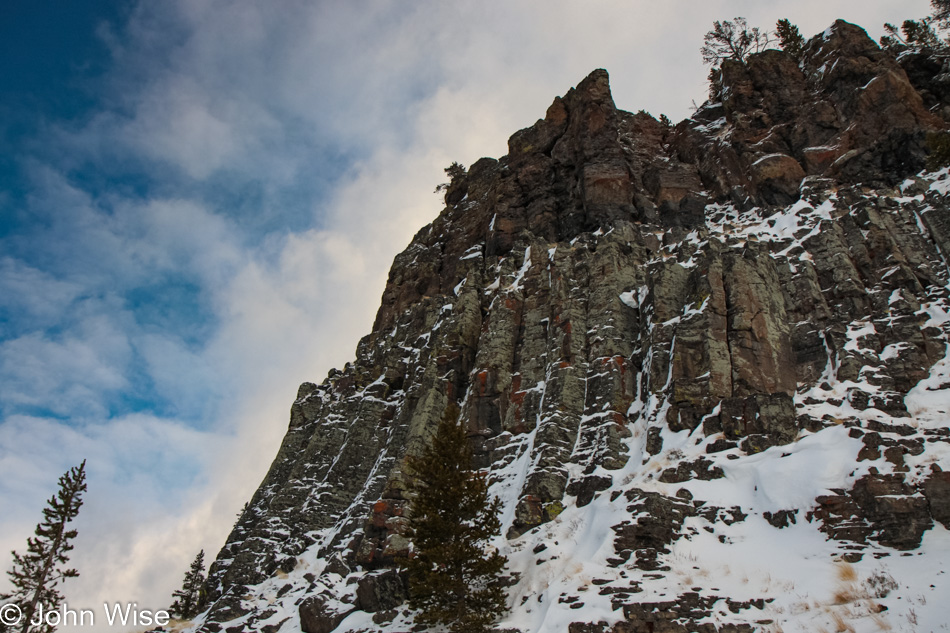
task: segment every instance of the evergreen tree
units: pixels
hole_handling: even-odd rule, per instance
[[[950,0],[931,0],[932,12],[932,19],[945,27],[950,20]]]
[[[458,408],[454,406],[447,411],[432,440],[421,456],[408,459],[409,471],[415,477],[412,526],[413,554],[403,563],[409,574],[410,607],[417,611],[415,621],[427,626],[442,624],[453,633],[480,633],[489,630],[490,625],[506,610],[506,598],[501,573],[508,560],[496,551],[489,551],[489,540],[500,533],[500,500],[489,502],[486,476],[473,468],[471,452],[464,427],[458,422]]]
[[[447,190],[454,185],[457,181],[465,176],[467,172],[463,164],[453,160],[452,164],[445,168],[444,171],[449,178],[449,182],[439,184],[435,189],[435,193]]]
[[[780,48],[791,56],[797,61],[801,59],[805,42],[799,31],[798,27],[790,23],[789,19],[780,19],[776,25],[776,34]]]
[[[13,567],[8,573],[15,591],[1,598],[19,606],[22,617],[16,628],[8,627],[9,632],[16,630],[22,633],[51,633],[55,627],[44,624],[33,626],[30,622],[40,605],[45,612],[56,610],[63,600],[57,586],[66,579],[80,576],[76,569],[64,568],[69,560],[68,553],[74,548],[70,541],[77,536],[77,530],[67,530],[67,525],[76,517],[83,502],[81,497],[87,488],[85,481],[85,460],[80,466],[72,468],[59,478],[59,491],[47,501],[47,507],[43,509],[43,520],[37,525],[34,536],[29,538],[26,554],[13,551]]]
[[[204,552],[202,549],[193,561],[189,570],[185,575],[181,589],[172,592],[175,600],[169,609],[171,615],[182,620],[190,620],[200,613],[204,597],[203,588],[205,582],[204,569]]]
[[[758,27],[749,27],[744,17],[737,17],[732,20],[715,21],[713,30],[706,33],[701,51],[704,62],[718,67],[724,60],[731,59],[744,63],[750,54],[759,52],[769,47],[772,42],[767,31],[763,33]]]
[[[887,34],[880,39],[881,47],[893,53],[898,53],[909,49],[916,50],[929,49],[930,51],[941,52],[947,48],[947,44],[938,34],[934,28],[934,20],[930,17],[919,20],[905,20],[899,28],[892,24],[885,24],[884,29]]]
[[[905,20],[898,29],[896,25],[888,23],[884,25],[885,34],[880,41],[881,47],[893,54],[898,54],[906,50],[923,51],[946,58],[950,52],[950,38],[946,38],[946,31],[950,26],[950,0],[931,0],[932,14],[918,20]]]

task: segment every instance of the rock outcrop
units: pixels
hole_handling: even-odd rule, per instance
[[[778,589],[762,585],[731,595],[723,578],[684,573],[692,542],[705,544],[708,552],[808,528],[825,545],[808,556],[854,562],[916,549],[936,523],[950,528],[950,406],[948,266],[950,255],[950,182],[945,172],[924,173],[928,134],[944,130],[945,97],[916,63],[913,76],[855,26],[841,21],[807,43],[801,65],[779,50],[722,66],[721,98],[675,126],[615,108],[606,71],[597,70],[552,104],[543,119],[510,137],[507,157],[478,160],[447,189],[443,212],[395,259],[372,332],[359,342],[355,360],[319,384],[301,384],[281,450],[211,569],[200,631],[307,631],[406,630],[405,585],[393,562],[410,551],[407,528],[413,520],[403,460],[420,449],[448,406],[459,406],[477,457],[504,503],[504,537],[498,542],[511,557],[513,626],[526,626],[543,607],[551,631],[748,631],[773,622]]]

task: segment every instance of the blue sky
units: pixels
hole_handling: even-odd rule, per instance
[[[329,368],[350,360],[358,338],[369,331],[392,257],[441,209],[433,190],[448,163],[505,154],[507,136],[541,117],[550,102],[599,66],[609,69],[618,106],[682,119],[706,91],[699,46],[713,20],[742,15],[763,27],[788,16],[807,36],[821,31],[837,16],[859,23],[877,37],[882,23],[926,14],[926,0],[766,2],[617,1],[532,3],[340,2],[222,0],[6,1],[0,9],[0,502],[0,567],[9,567],[9,550],[23,547],[62,471],[88,458],[89,488],[74,559],[83,576],[66,586],[73,607],[120,599],[163,607],[198,548],[213,555],[276,452],[298,383],[322,380]]]

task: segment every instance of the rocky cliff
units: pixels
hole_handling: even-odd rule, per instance
[[[950,619],[937,597],[950,595],[950,411],[950,268],[950,174],[925,170],[930,144],[944,130],[949,91],[927,55],[891,57],[858,27],[841,21],[808,42],[801,63],[775,49],[723,65],[719,97],[676,126],[616,108],[605,71],[597,70],[552,104],[542,120],[510,137],[507,157],[479,160],[449,184],[442,213],[396,257],[372,332],[360,341],[355,360],[317,384],[301,384],[280,453],[213,564],[208,584],[208,610],[194,623],[201,631],[406,631],[412,627],[394,557],[407,552],[411,512],[402,465],[426,440],[448,406],[459,405],[478,459],[504,503],[502,549],[509,557],[511,613],[501,626],[524,632],[623,633],[654,631],[850,630],[869,622],[897,629]]]

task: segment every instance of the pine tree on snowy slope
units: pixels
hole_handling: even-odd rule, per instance
[[[186,620],[191,619],[199,613],[202,605],[203,587],[205,581],[204,572],[204,552],[202,549],[193,561],[189,570],[185,575],[181,589],[172,592],[175,600],[169,609],[169,613],[179,619]]]
[[[491,624],[505,611],[506,601],[501,574],[507,560],[496,551],[488,551],[489,540],[500,533],[500,500],[489,502],[486,476],[473,469],[471,452],[464,427],[458,423],[458,407],[453,406],[446,412],[428,448],[418,457],[409,459],[410,472],[415,477],[412,526],[413,554],[404,564],[409,573],[410,607],[416,611],[415,621],[425,625],[443,624],[453,633],[479,633],[489,630]]]

